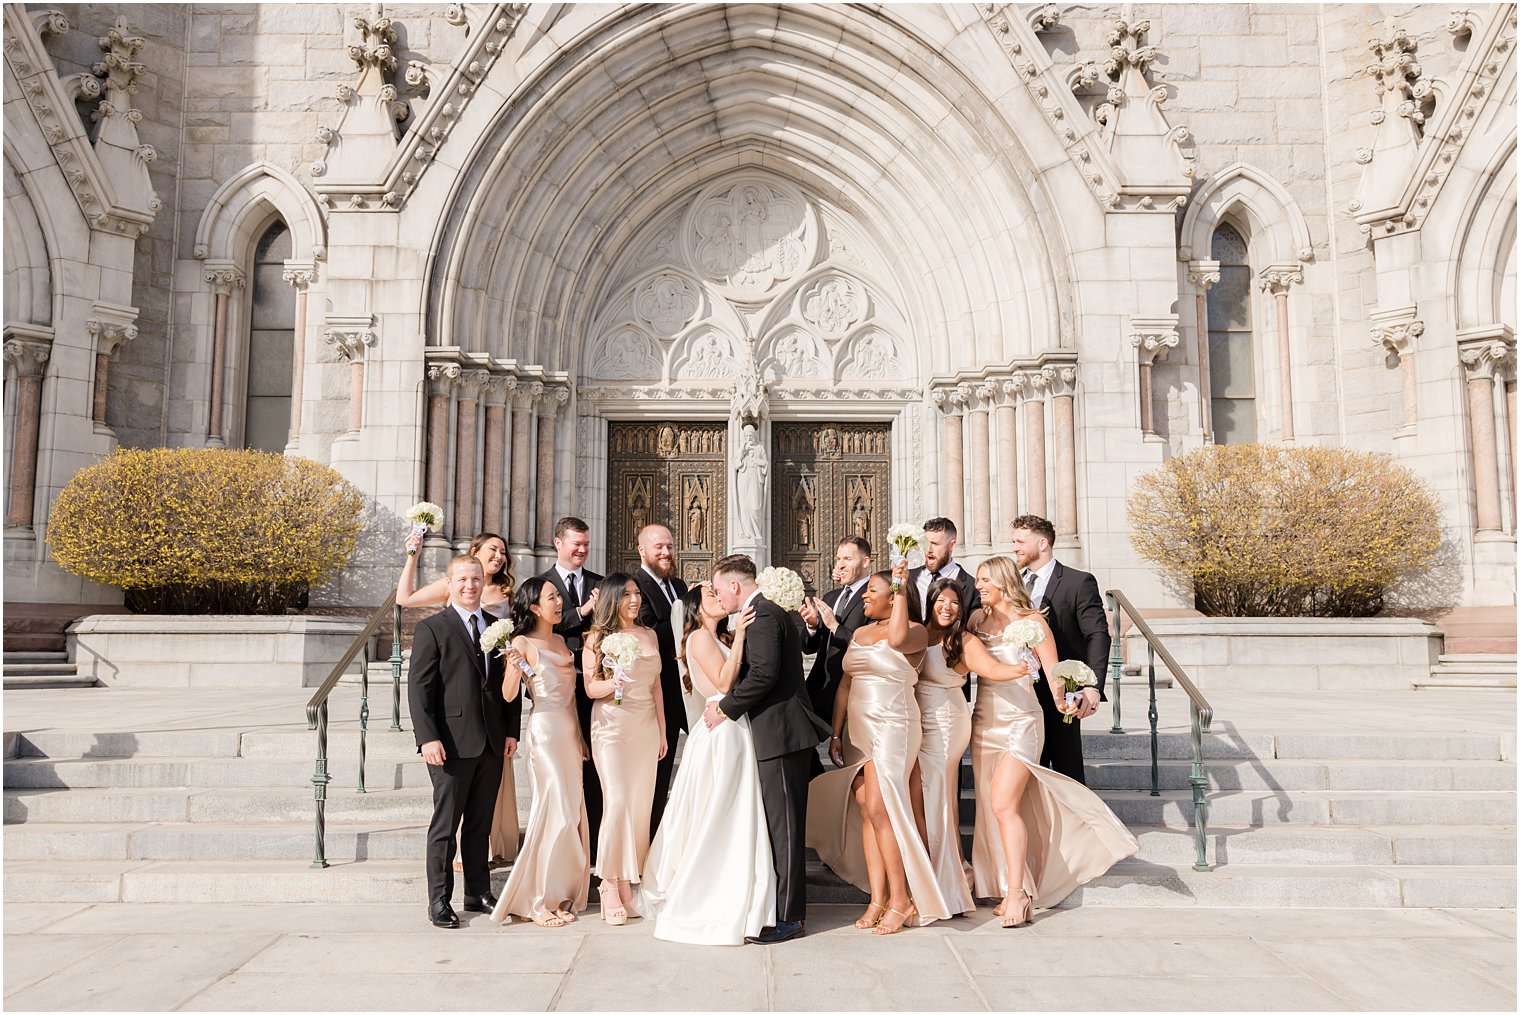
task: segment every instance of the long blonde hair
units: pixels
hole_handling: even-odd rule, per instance
[[[1012,604],[1016,613],[1023,614],[1042,612],[1033,606],[1016,561],[1005,555],[997,555],[984,560],[981,566],[988,567],[990,580],[999,590],[1002,596]]]

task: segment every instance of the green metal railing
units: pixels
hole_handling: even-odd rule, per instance
[[[1196,687],[1132,603],[1120,590],[1112,589],[1104,593],[1113,628],[1109,665],[1112,690],[1111,707],[1113,718],[1111,733],[1120,734],[1125,732],[1121,724],[1121,692],[1123,661],[1121,626],[1122,613],[1127,613],[1134,627],[1146,641],[1148,652],[1146,671],[1148,675],[1151,772],[1151,796],[1160,796],[1158,713],[1156,690],[1156,661],[1159,657],[1190,699],[1192,759],[1189,781],[1192,792],[1196,854],[1195,870],[1205,872],[1214,870],[1207,860],[1207,809],[1206,794],[1208,782],[1203,762],[1203,734],[1210,729],[1213,716],[1212,706]]]
[[[345,671],[357,661],[359,666],[360,688],[358,768],[356,787],[358,793],[365,793],[365,770],[369,713],[369,642],[388,614],[393,618],[392,652],[389,659],[392,673],[392,712],[391,731],[400,731],[400,691],[402,660],[402,641],[401,608],[396,604],[393,590],[383,604],[374,611],[362,632],[358,634],[304,708],[308,726],[317,733],[315,772],[312,778],[315,802],[315,853],[312,866],[319,869],[329,866],[325,857],[325,807],[328,784],[332,781],[328,771],[327,745],[328,735],[328,699]]]

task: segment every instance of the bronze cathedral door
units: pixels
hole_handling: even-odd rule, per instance
[[[862,535],[872,544],[873,558],[886,561],[885,538],[891,523],[890,424],[800,423],[772,423],[772,563],[796,570],[807,586],[820,592],[832,587],[831,571],[838,541],[848,535]]]
[[[640,566],[636,545],[638,533],[646,524],[659,523],[669,527],[675,541],[676,573],[689,583],[707,580],[713,565],[727,552],[727,422],[608,423],[609,570],[619,569],[631,573]]]

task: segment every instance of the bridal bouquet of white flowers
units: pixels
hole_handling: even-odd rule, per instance
[[[642,653],[642,643],[636,635],[624,632],[608,635],[599,646],[602,657],[602,665],[612,671],[615,686],[614,693],[614,704],[621,705],[623,701],[624,686],[632,681],[627,672]]]
[[[1034,682],[1040,680],[1040,666],[1033,648],[1045,640],[1046,635],[1044,627],[1034,619],[1025,617],[1009,623],[996,639],[1001,644],[1016,647],[1019,651],[1018,658],[1026,664]]]
[[[443,509],[439,506],[430,502],[423,501],[414,505],[406,512],[404,517],[413,524],[412,535],[421,535],[429,531],[436,530],[441,527],[443,519]],[[409,550],[409,555],[415,554],[414,550]]]
[[[1067,659],[1058,663],[1051,673],[1051,677],[1065,692],[1065,702],[1069,706],[1074,704],[1082,698],[1082,688],[1096,686],[1097,681],[1094,672],[1085,662],[1075,659]],[[1074,720],[1072,714],[1064,714],[1063,722],[1069,724]]]
[[[787,611],[797,610],[803,603],[805,592],[802,580],[797,573],[788,568],[771,566],[761,571],[756,580],[757,587],[768,600]]]
[[[923,550],[928,537],[923,527],[907,523],[899,523],[892,526],[887,533],[888,542],[891,548],[891,562],[894,566],[900,561],[905,560],[910,568],[922,566],[925,562]],[[891,590],[895,593],[900,588],[900,582],[894,579]]]
[[[497,653],[504,656],[505,651],[515,634],[515,627],[510,619],[500,619],[488,626],[480,637],[480,644],[483,651]],[[536,693],[539,689],[536,681],[537,673],[524,660],[517,663],[518,667],[533,685]]]

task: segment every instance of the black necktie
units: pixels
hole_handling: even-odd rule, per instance
[[[1026,572],[1026,587],[1032,596],[1038,580],[1038,575],[1032,571]]]
[[[671,580],[667,578],[663,582],[663,588],[671,605],[675,603],[677,597]]]
[[[937,570],[934,570],[930,572],[931,583],[940,579],[941,575],[941,571]]]
[[[853,586],[845,586],[837,600],[835,610],[836,616],[842,615],[846,608],[853,590]]]
[[[480,628],[477,614],[471,613],[468,620],[469,631],[472,645],[477,653],[481,654],[483,670],[488,672],[488,661],[480,644]]]
[[[570,572],[565,579],[565,584],[567,593],[567,597],[572,608],[578,609],[581,604],[576,587],[576,575]]]

